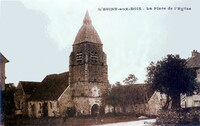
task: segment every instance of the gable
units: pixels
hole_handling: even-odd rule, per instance
[[[66,73],[57,74],[47,75],[41,83],[42,83],[37,89],[31,96],[29,99],[29,101],[33,101],[48,100],[57,100],[62,94],[69,85],[68,81],[69,73],[70,72],[64,72]]]
[[[22,87],[21,83],[19,83],[16,90],[15,95],[19,96],[20,94],[20,96],[25,95],[24,91]]]
[[[6,63],[10,61],[8,60],[7,60],[5,56],[1,53],[0,54],[0,63]]]
[[[41,83],[39,82],[34,82],[24,81],[20,81],[20,84],[23,90],[26,95],[31,95],[38,87]]]
[[[187,60],[187,66],[190,68],[200,68],[200,54],[198,54],[192,57]]]

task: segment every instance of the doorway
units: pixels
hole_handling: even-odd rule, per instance
[[[91,115],[93,116],[97,116],[99,113],[99,105],[95,104],[94,104],[91,109]]]

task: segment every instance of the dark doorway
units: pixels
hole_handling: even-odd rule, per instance
[[[43,108],[43,115],[44,117],[48,116],[48,103],[46,101],[43,105],[42,110]]]
[[[32,117],[35,117],[36,115],[36,111],[35,104],[34,104],[32,105],[31,105]]]
[[[97,116],[99,113],[99,106],[96,104],[94,104],[91,109],[91,115],[93,116]]]

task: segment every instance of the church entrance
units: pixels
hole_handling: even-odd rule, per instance
[[[46,101],[43,105],[42,110],[43,108],[43,115],[44,117],[48,116],[48,105]]]
[[[97,116],[99,113],[99,106],[96,104],[94,104],[91,109],[91,115],[93,116]]]

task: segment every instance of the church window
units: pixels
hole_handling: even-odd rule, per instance
[[[82,52],[77,52],[76,56],[76,60],[79,64],[80,63],[83,61],[83,56]]]
[[[195,108],[196,106],[200,106],[200,101],[199,100],[195,100],[194,103]]]
[[[42,109],[42,105],[43,104],[39,103],[40,109]]]
[[[92,51],[91,54],[91,60],[93,63],[97,63],[98,61],[98,53],[94,51]]]
[[[50,107],[52,110],[53,106],[53,103],[51,101],[50,103]]]
[[[21,108],[20,105],[20,101],[18,101],[18,107]]]

